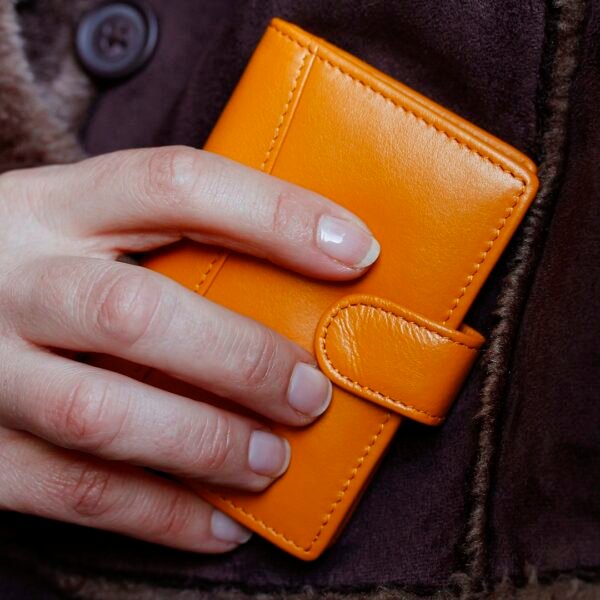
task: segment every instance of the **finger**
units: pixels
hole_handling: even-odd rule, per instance
[[[287,469],[290,457],[289,444],[253,420],[234,415],[218,408],[159,390],[121,375],[71,361],[37,349],[23,349],[11,352],[0,352],[4,369],[10,379],[0,394],[0,423],[9,428],[25,430],[63,447],[87,452],[106,459],[123,461],[168,472],[175,475],[255,491],[262,490]]]
[[[90,159],[74,165],[46,170],[33,181],[42,180],[48,210],[60,215],[60,226],[85,238],[91,235],[104,234],[111,250],[140,250],[161,245],[179,236],[185,236],[208,243],[214,243],[259,256],[306,274],[325,278],[346,279],[358,276],[377,259],[380,247],[366,225],[351,212],[315,193],[209,152],[183,147],[162,148],[122,151]],[[163,233],[164,235],[140,237],[139,232]]]
[[[39,345],[108,354],[159,369],[218,395],[232,399],[274,420],[293,425],[303,425],[313,420],[327,408],[331,398],[331,382],[314,365],[311,355],[289,340],[258,323],[211,302],[161,275],[139,267],[94,259],[54,258],[37,261],[18,274],[20,284],[12,286],[12,294],[5,315],[21,336]]]
[[[116,532],[151,542],[189,551],[219,553],[231,550],[249,539],[250,534],[247,530],[212,508],[186,488],[137,468],[98,460],[85,455],[59,449],[21,432],[0,429],[0,508]]]

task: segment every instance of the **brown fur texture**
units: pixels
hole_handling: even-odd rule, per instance
[[[229,587],[219,587],[207,589],[181,589],[167,586],[151,586],[138,582],[116,581],[103,578],[85,578],[63,574],[58,576],[60,589],[71,598],[78,600],[214,600],[420,600],[456,600],[462,597],[462,593],[451,590],[440,590],[428,595],[416,594],[409,591],[397,589],[382,589],[359,591],[331,591],[306,588],[297,591],[263,592],[245,591]],[[506,580],[485,594],[489,600],[555,600],[559,599],[580,600],[597,600],[600,596],[600,586],[576,577],[562,576],[547,582],[538,582],[535,570],[530,569],[528,582],[523,586],[517,588]]]
[[[545,230],[552,213],[551,209],[558,193],[565,162],[570,90],[579,56],[581,29],[588,7],[586,0],[552,0],[548,5],[548,15],[545,56],[543,65],[539,131],[539,165],[540,189],[523,225],[519,243],[510,271],[504,282],[496,310],[498,321],[489,339],[489,345],[484,358],[484,365],[487,372],[481,394],[479,445],[471,490],[472,500],[466,535],[465,552],[467,560],[467,576],[462,582],[466,596],[486,593],[489,588],[487,560],[487,513],[493,485],[493,471],[496,454],[498,419],[509,371],[511,356],[528,290],[545,241]]]
[[[36,73],[28,57],[14,3],[10,0],[0,0],[0,173],[12,169],[47,164],[72,162],[83,157],[83,152],[77,138],[77,130],[92,94],[92,86],[77,65],[67,43],[46,54],[47,65]],[[53,40],[68,39],[61,30],[61,25],[51,30]]]

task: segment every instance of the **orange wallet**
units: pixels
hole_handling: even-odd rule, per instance
[[[352,282],[330,283],[299,276],[256,258],[190,242],[166,249],[148,258],[145,265],[170,277],[207,298],[266,324],[314,353],[322,370],[335,383],[330,409],[312,425],[298,429],[270,423],[272,429],[289,440],[293,451],[289,471],[264,492],[256,493],[209,487],[198,492],[214,505],[281,548],[304,560],[316,559],[340,532],[404,417],[429,425],[440,425],[469,371],[484,338],[464,324],[462,319],[531,203],[537,188],[536,166],[517,150],[350,55],[288,23],[275,19],[269,26],[204,148],[315,191],[352,210],[367,223],[382,246],[380,258],[364,277]],[[201,400],[206,393],[154,371],[146,377],[146,382]]]

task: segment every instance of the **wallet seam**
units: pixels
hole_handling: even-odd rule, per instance
[[[466,276],[466,283],[462,286],[457,295],[452,301],[452,305],[446,314],[443,324],[448,322],[459,305],[483,264],[509,218],[513,213],[515,208],[528,189],[527,181],[523,178],[491,157],[482,153],[465,141],[460,139],[451,133],[441,128],[422,115],[401,104],[395,99],[376,89],[366,82],[349,73],[338,65],[318,55],[316,50],[304,44],[279,28],[271,22],[269,28],[298,46],[315,56],[315,58],[328,65],[392,104],[392,105],[430,127],[450,141],[455,143],[509,175],[521,184],[521,191],[514,197],[511,205],[505,209],[505,214],[501,219],[500,224],[496,229],[492,238],[486,242],[486,248],[472,270]]]
[[[280,538],[298,550],[308,554],[321,537],[329,523],[332,515],[343,500],[349,487],[359,471],[368,455],[379,439],[391,417],[389,411],[378,427],[378,431],[373,435],[371,440],[357,460],[356,464],[347,479],[338,492],[337,497],[326,514],[322,518],[319,528],[308,546],[303,546],[298,543],[283,533],[277,530],[255,515],[224,496],[219,494],[220,499],[233,509],[245,515],[254,522],[274,535]],[[279,118],[260,169],[264,172],[268,163],[277,141],[292,103],[299,80],[305,66],[307,57],[314,54],[310,49],[304,48],[307,52],[303,54],[302,61],[294,76],[288,96]],[[198,291],[210,272],[217,259],[214,259],[208,266],[196,287]]]
[[[267,165],[280,134],[285,121],[286,116],[291,106],[298,83],[306,62],[306,58],[310,55],[310,51],[305,51],[302,56],[301,63],[296,72],[290,89],[288,93],[287,100],[280,115],[278,122],[273,133],[273,135],[264,158],[260,166],[261,171],[265,171]]]
[[[392,415],[388,411],[383,421],[379,424],[377,432],[373,435],[369,443],[364,449],[363,453],[358,457],[357,462],[351,473],[338,492],[338,496],[322,519],[319,528],[311,541],[306,547],[299,544],[242,507],[236,504],[231,500],[221,495],[218,497],[232,508],[242,513],[271,533],[282,539],[304,553],[309,553],[318,541],[329,523],[332,515],[343,500],[347,491],[364,463],[367,457],[383,432]]]
[[[337,374],[343,381],[354,386],[358,386],[362,391],[371,393],[390,403],[418,413],[440,422],[445,419],[445,415],[438,415],[428,412],[413,405],[395,399],[381,392],[352,379],[339,370],[328,355],[326,341],[330,326],[342,311],[351,309],[352,307],[361,306],[372,308],[393,316],[409,324],[430,332],[438,337],[477,353],[478,348],[470,346],[466,344],[455,340],[429,327],[422,325],[395,312],[377,305],[364,302],[353,302],[338,307],[329,317],[323,326],[323,332],[320,336],[320,346],[327,364],[333,372]]]
[[[487,246],[480,259],[475,265],[472,271],[467,275],[466,282],[461,289],[458,295],[454,298],[452,307],[448,311],[446,316],[442,324],[447,324],[466,293],[468,288],[472,283],[496,241],[500,236],[502,231],[517,205],[526,192],[527,188],[525,185],[519,194],[513,198],[513,203],[505,209],[505,214],[502,218],[500,224],[496,229],[494,235],[486,244]]]
[[[298,85],[299,80],[310,52],[304,52],[301,63],[294,76],[293,82],[286,101],[263,160],[260,166],[261,171],[265,171],[284,123],[287,114],[291,106],[295,91]],[[202,274],[200,280],[196,283],[194,288],[197,293],[201,294],[201,287],[208,277],[214,266],[222,257],[226,257],[230,254],[227,252],[222,252],[209,262],[206,269]]]
[[[203,283],[205,282],[217,261],[222,257],[224,253],[220,253],[215,256],[208,264],[205,270],[202,274],[198,282],[195,284],[194,289],[196,293],[201,294],[200,289]]]

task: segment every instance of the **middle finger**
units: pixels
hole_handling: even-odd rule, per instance
[[[39,260],[29,267],[14,290],[9,309],[12,322],[17,324],[20,334],[31,342],[57,348],[109,354],[158,369],[221,396],[229,398],[279,422],[294,425],[305,425],[324,411],[331,399],[331,382],[314,366],[314,361],[309,353],[269,328],[209,301],[161,275],[139,267],[95,259],[61,257]]]

